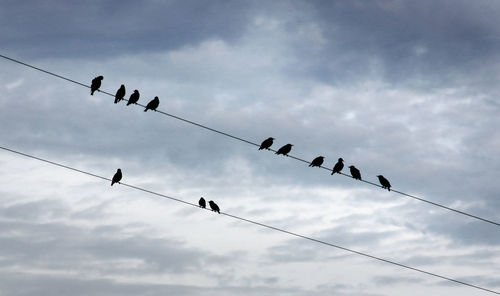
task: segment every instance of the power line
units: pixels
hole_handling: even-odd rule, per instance
[[[391,191],[404,196],[444,209],[484,222],[500,227],[500,223],[498,222],[459,210],[422,198],[400,191],[392,189]],[[159,110],[153,110],[166,116],[191,124],[202,128],[228,137],[251,145],[259,147],[260,145],[256,143],[230,134],[184,118]],[[82,83],[57,74],[34,66],[23,62],[0,54],[0,57],[19,64],[68,81],[87,88],[91,87]],[[311,162],[291,155],[286,155],[290,158],[308,164]],[[366,180],[361,179],[360,181],[370,185],[382,188],[380,185]],[[115,95],[102,90],[97,91],[113,97]],[[327,167],[321,166],[319,167],[331,172],[333,170]],[[340,172],[341,175],[352,178],[350,175]],[[144,108],[147,106],[137,103],[137,105]],[[269,149],[271,152],[278,152],[273,149]],[[123,100],[128,102],[127,98]]]
[[[259,226],[283,233],[300,238],[331,247],[379,261],[390,264],[438,278],[448,281],[463,285],[495,294],[500,295],[500,292],[462,281],[410,266],[405,264],[399,263],[386,259],[348,248],[304,235],[276,227],[228,213],[222,212],[219,213],[228,217]],[[111,181],[110,178],[105,177],[56,162],[8,148],[0,145],[0,149],[16,154],[20,155],[56,166],[60,167],[107,181]],[[143,192],[189,205],[200,209],[209,210],[209,209],[200,208],[197,204],[185,201],[181,199],[173,197],[126,183],[121,182],[118,184]]]

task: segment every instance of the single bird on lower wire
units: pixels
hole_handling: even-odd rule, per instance
[[[283,146],[276,152],[274,153],[278,155],[281,154],[285,156],[289,156],[287,155],[291,150],[293,145],[291,144],[287,144]]]
[[[390,191],[391,185],[389,181],[383,176],[381,175],[379,175],[377,176],[381,185],[383,189],[388,189],[388,191]]]
[[[139,90],[134,90],[134,91],[130,96],[128,101],[126,105],[135,104],[138,102],[140,95],[138,91]]]
[[[204,198],[202,197],[201,197],[198,202],[199,206],[202,208],[206,208],[206,202]]]
[[[350,171],[351,175],[354,179],[361,180],[361,176],[360,172],[356,167],[351,165],[352,166],[349,166]]]
[[[274,138],[272,137],[270,137],[268,138],[262,142],[258,150],[267,149],[268,151],[271,146],[272,146]]]
[[[324,161],[324,157],[323,156],[319,156],[312,160],[312,161],[309,165],[309,167],[321,167],[321,165],[322,165]]]
[[[156,111],[156,109],[159,105],[160,102],[158,97],[156,95],[155,98],[148,103],[144,111],[145,112],[147,112],[147,110],[151,110]]]
[[[126,93],[126,90],[124,84],[121,84],[120,88],[117,91],[115,95],[115,99],[114,102],[115,104],[122,100],[124,97]]]
[[[209,203],[211,210],[220,214],[220,209],[218,205],[214,202],[211,200],[210,199]]]
[[[113,184],[118,183],[121,181],[122,177],[122,173],[120,168],[118,168],[116,173],[114,175],[112,179],[111,186],[113,186]]]
[[[95,91],[96,91],[100,88],[102,80],[103,80],[103,76],[98,76],[93,79],[91,83],[91,95],[93,95]]]
[[[339,158],[337,163],[334,166],[332,170],[331,176],[332,175],[336,173],[339,173],[339,175],[344,166],[343,161],[343,159],[341,158]]]

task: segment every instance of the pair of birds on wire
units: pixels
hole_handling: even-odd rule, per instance
[[[93,79],[91,83],[91,96],[96,91],[98,91],[102,83],[103,76],[98,76]],[[116,91],[114,103],[117,103],[124,99],[126,92],[125,86],[122,84],[118,90]],[[148,103],[145,108],[144,112],[151,110],[156,111],[160,103],[159,99],[156,95],[155,98]],[[138,90],[134,90],[134,91],[130,96],[126,105],[137,104],[140,97],[140,94]]]
[[[122,178],[122,172],[120,168],[118,168],[116,173],[114,175],[111,182],[111,186],[112,186],[116,183],[120,184],[120,182]],[[219,207],[214,201],[210,200],[209,203],[211,210],[220,214],[220,209]],[[198,202],[199,206],[202,208],[206,208],[206,202],[204,198],[202,197],[201,197]]]
[[[288,156],[288,154],[291,150],[293,145],[291,144],[286,144],[277,150],[274,154]],[[258,150],[262,150],[265,149],[270,150],[270,147],[273,145],[274,139],[273,137],[269,137],[262,142]],[[333,167],[331,175],[338,173],[340,174],[344,166],[343,159],[339,158],[337,162]],[[362,180],[360,171],[355,166],[351,165],[349,167],[352,178],[358,180]],[[324,161],[324,156],[319,156],[313,159],[309,165],[309,167],[321,167]],[[389,181],[382,175],[378,175],[379,182],[383,189],[388,189],[390,192],[391,185]]]
[[[211,200],[209,201],[209,205],[212,211],[216,212],[220,214],[220,209],[219,207],[216,203]],[[204,208],[206,208],[206,200],[202,197],[198,200],[199,207]]]

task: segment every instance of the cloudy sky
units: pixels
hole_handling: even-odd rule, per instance
[[[95,76],[104,75],[102,90],[114,93],[123,82],[128,94],[138,88],[143,104],[159,95],[160,109],[258,143],[270,136],[276,138],[274,148],[293,143],[292,155],[309,160],[319,155],[325,156],[325,166],[332,167],[338,157],[359,168],[365,180],[377,182],[376,175],[384,174],[396,189],[495,221],[500,221],[500,129],[500,2],[492,0],[344,1],[0,1],[0,53],[88,84]],[[0,84],[0,145],[109,177],[121,167],[125,182],[195,203],[200,196],[217,201],[222,211],[491,289],[500,292],[500,228],[426,204],[307,165],[153,112],[144,113],[140,107],[113,104],[113,98],[100,93],[90,96],[88,89],[1,59]],[[479,291],[270,230],[131,189],[0,150],[0,295],[341,295],[491,295]]]

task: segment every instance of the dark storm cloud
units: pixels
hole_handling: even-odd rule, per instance
[[[485,65],[498,57],[498,49],[500,42],[499,20],[500,6],[497,1],[447,1],[312,1],[318,19],[328,43],[324,48],[324,56],[311,56],[312,60],[318,59],[312,66],[310,73],[315,73],[318,79],[334,82],[363,77],[375,68],[380,76],[391,82],[403,81],[409,78],[414,78],[438,85],[443,79],[455,77],[457,73],[465,74],[469,71],[479,72]],[[322,66],[325,57],[332,57],[331,62]]]
[[[202,2],[196,1],[111,1],[99,2],[91,1],[71,2],[55,0],[41,2],[35,1],[23,2],[3,0],[0,15],[0,36],[3,41],[1,47],[2,51],[28,58],[33,57],[81,57],[96,56],[100,59],[124,53],[147,51],[156,51],[173,49],[186,45],[196,44],[203,40],[214,38],[233,40],[240,37],[248,19],[249,6],[247,2],[221,1]]]

